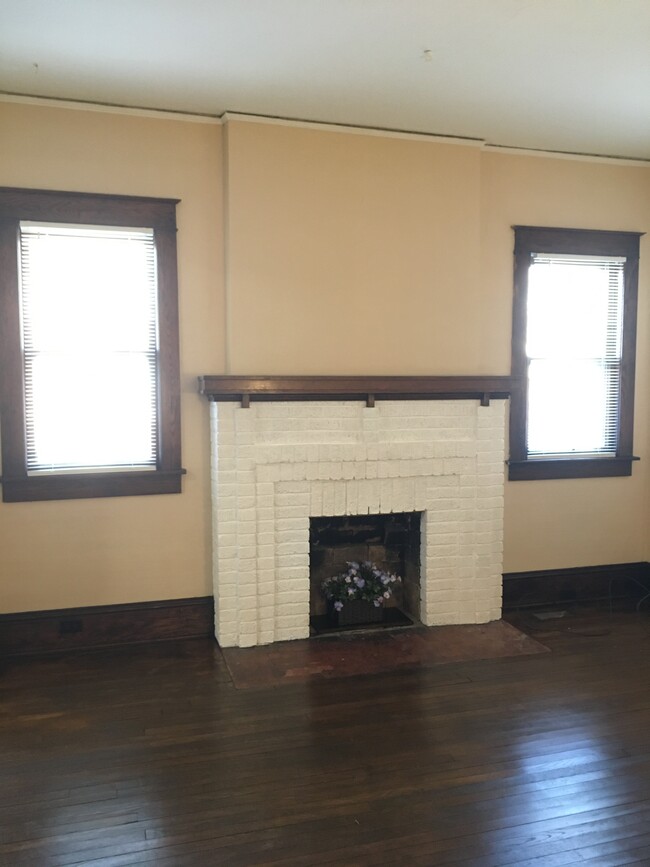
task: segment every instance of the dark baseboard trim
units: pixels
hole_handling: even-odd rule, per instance
[[[523,572],[504,573],[503,578],[503,607],[505,611],[526,608],[591,603],[601,600],[640,599],[650,592],[650,562],[639,562]]]
[[[7,656],[124,645],[146,642],[214,636],[214,605],[212,596],[180,599],[4,614],[0,614],[0,656]]]
[[[157,601],[0,614],[0,657],[74,650],[214,636],[214,602],[212,596]],[[503,577],[503,606],[505,611],[528,608],[590,603],[601,600],[618,599],[639,600],[650,592],[650,562],[640,562],[547,570],[505,573]]]

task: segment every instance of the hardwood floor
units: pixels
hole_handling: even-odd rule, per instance
[[[287,687],[235,690],[218,648],[208,641],[198,640],[5,662],[0,678],[0,864],[19,867],[154,865],[158,867],[365,865],[447,865],[486,867],[650,864],[650,616],[646,613],[569,619],[540,627],[535,636],[554,652],[331,680],[314,679]]]

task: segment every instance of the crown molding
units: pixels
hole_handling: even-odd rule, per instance
[[[219,125],[223,123],[220,117],[201,114],[196,114],[181,112],[107,104],[88,101],[79,101],[47,97],[8,93],[0,93],[0,102],[33,105],[73,110],[87,111],[176,121]]]
[[[650,159],[611,155],[570,152],[520,147],[487,142],[483,139],[396,129],[344,124],[226,111],[219,115],[214,115],[108,104],[89,101],[72,100],[31,95],[0,92],[0,102],[33,105],[71,110],[89,111],[130,116],[216,125],[224,125],[231,121],[306,129],[336,133],[474,147],[484,152],[585,162],[649,168]]]
[[[338,133],[407,140],[433,142],[482,148],[485,142],[481,139],[386,128],[380,128],[358,125],[341,124],[289,118],[226,111],[221,117],[224,123],[232,121],[306,129]]]
[[[557,151],[532,148],[524,148],[505,145],[484,143],[483,150],[487,152],[525,156],[568,160],[593,163],[617,164],[627,166],[650,167],[650,159],[644,159],[621,156]]]

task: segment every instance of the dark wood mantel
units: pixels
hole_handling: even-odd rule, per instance
[[[240,401],[243,406],[248,406],[251,400],[363,400],[371,407],[377,399],[401,400],[440,399],[452,400],[477,399],[488,406],[490,399],[508,399],[515,384],[515,379],[507,376],[278,376],[214,375],[199,376],[199,392],[214,401]]]

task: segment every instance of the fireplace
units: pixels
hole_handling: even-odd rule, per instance
[[[409,625],[420,620],[420,538],[422,512],[404,512],[402,513],[330,516],[310,519],[310,623],[312,635],[330,632],[333,627],[327,615],[327,606],[323,591],[323,582],[332,576],[344,573],[350,563],[371,562],[384,572],[396,575],[401,579],[391,590],[391,596],[384,604],[374,628],[381,628],[385,625]]]
[[[204,377],[200,389],[211,398],[215,631],[221,646],[245,646],[310,637],[310,558],[314,527],[340,517],[365,525],[372,536],[370,516],[417,515],[420,567],[416,585],[411,577],[409,606],[421,622],[428,626],[492,621],[501,616],[501,594],[505,409],[510,380],[496,377],[408,378],[280,378]]]

